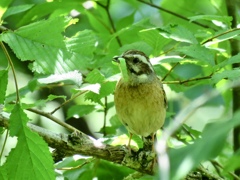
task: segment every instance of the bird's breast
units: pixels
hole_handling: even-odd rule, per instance
[[[117,114],[120,120],[126,127],[132,133],[144,136],[147,136],[161,128],[164,122],[165,118],[166,111],[164,103],[164,95],[162,87],[159,80],[157,80],[152,83],[148,83],[140,84],[136,86],[132,86],[120,80],[116,88],[114,96],[115,105]]]

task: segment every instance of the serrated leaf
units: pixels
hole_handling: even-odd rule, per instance
[[[6,70],[1,70],[0,73],[0,104],[3,104],[5,99],[6,92],[8,81],[8,71]]]
[[[240,69],[234,69],[230,70],[225,70],[219,73],[214,74],[212,77],[213,83],[217,83],[219,81],[223,79],[228,79],[230,80],[239,79],[240,75]]]
[[[16,147],[12,149],[7,158],[6,164],[6,168],[8,173],[8,179],[40,179],[47,179],[52,180],[50,179],[55,179],[55,175],[53,166],[53,162],[51,154],[50,154],[48,146],[43,139],[29,129],[26,124],[29,120],[19,104],[16,104],[12,112],[9,120],[10,122],[10,136],[18,136],[18,141]],[[18,165],[21,164],[21,166]]]
[[[26,129],[27,125],[26,125],[29,120],[27,116],[24,112],[19,104],[16,104],[13,109],[11,113],[9,121],[10,125],[10,129],[9,127],[10,132],[10,136],[20,136],[23,132],[25,127]]]
[[[102,97],[95,93],[90,91],[91,92],[86,93],[84,97],[85,97],[86,100],[90,100],[91,101],[99,104],[103,106],[103,102],[102,104],[101,99]]]
[[[70,107],[68,110],[67,114],[67,118],[74,117],[72,116],[77,116],[81,117],[90,113],[95,110],[95,105],[77,105]]]
[[[148,43],[152,48],[153,46],[153,56],[158,56],[161,51],[166,44],[170,41],[168,38],[165,38],[161,35],[160,35],[158,30],[156,29],[145,29],[141,31],[140,31],[139,35],[142,40],[144,40],[144,42]]]
[[[96,35],[92,32],[94,31],[88,30],[82,30],[84,31],[79,31],[77,34],[70,38],[66,40],[66,43],[67,47],[70,51],[78,53],[79,56],[80,54],[80,57],[89,57],[91,60],[93,57],[93,50],[96,43]]]
[[[104,97],[110,95],[112,93],[113,93],[114,90],[116,85],[116,82],[105,82],[103,83],[102,84],[100,89],[100,93],[99,93],[101,97]]]
[[[88,74],[85,80],[87,82],[92,83],[90,84],[100,83],[104,81],[105,79],[105,78],[98,69],[95,69],[89,73]]]
[[[206,63],[213,66],[214,64],[214,55],[211,51],[211,50],[199,45],[200,44],[194,44],[196,45],[185,46],[177,48],[176,51],[183,53],[198,60]]]
[[[198,44],[198,42],[193,33],[186,28],[182,26],[178,25],[169,25],[169,26],[162,28],[158,28],[159,32],[163,37],[168,38],[181,42],[185,42],[193,44]]]
[[[8,44],[17,56],[17,57],[23,61],[28,60],[34,61],[32,65],[32,70],[38,73],[47,74],[60,74],[75,70],[85,70],[92,65],[91,61],[93,56],[92,54],[94,50],[93,46],[93,42],[95,38],[94,33],[87,32],[88,41],[87,39],[85,43],[80,43],[85,37],[82,36],[87,34],[86,33],[78,37],[75,41],[68,40],[65,42],[69,43],[67,48],[62,34],[62,33],[69,23],[70,19],[66,20],[63,16],[51,19],[40,21],[20,28],[13,32],[8,31],[2,34],[1,35],[2,40]],[[75,48],[79,45],[80,48]],[[84,49],[86,45],[87,49]],[[77,42],[81,44],[77,44]]]
[[[175,149],[170,149],[169,154],[171,165],[171,175],[172,175],[171,179],[180,179],[184,177],[190,170],[197,166],[201,162],[205,160],[209,160],[215,158],[221,151],[224,146],[224,142],[225,142],[229,132],[236,126],[240,124],[239,117],[240,117],[240,113],[238,111],[231,120],[229,120],[221,122],[209,123],[204,129],[202,133],[202,137],[201,139],[197,139],[194,144],[186,146],[186,147]],[[214,136],[213,134],[214,131]]]
[[[102,83],[98,94],[94,93],[95,92],[90,92],[86,93],[85,98],[85,99],[90,100],[97,103],[101,105],[103,105],[103,103],[101,101],[102,98],[107,96],[111,94],[114,90],[116,85],[116,82],[105,82],[103,83]]]

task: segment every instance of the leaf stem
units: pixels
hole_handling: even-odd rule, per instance
[[[3,42],[1,41],[0,40],[0,45],[2,48],[6,56],[12,70],[14,80],[16,92],[16,97],[17,95],[16,99],[16,103],[20,103],[20,97],[18,85],[16,75],[15,69],[11,58]]]

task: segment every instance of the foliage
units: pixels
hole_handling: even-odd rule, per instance
[[[240,68],[240,55],[233,52],[232,41],[238,42],[240,29],[231,27],[233,18],[227,14],[227,4],[223,1],[216,0],[210,1],[204,0],[195,2],[190,0],[182,1],[167,0],[145,1],[141,0],[135,1],[120,0],[82,1],[75,0],[59,1],[30,0],[27,4],[22,0],[2,0],[0,4],[1,31],[0,38],[1,42],[0,59],[0,102],[4,107],[0,117],[9,116],[9,129],[1,129],[1,157],[0,179],[53,179],[57,176],[69,179],[91,179],[95,177],[99,179],[122,179],[135,171],[109,162],[88,157],[68,157],[61,162],[54,164],[48,146],[39,135],[31,131],[27,126],[27,121],[36,119],[35,124],[49,128],[47,121],[42,122],[35,116],[28,113],[32,108],[44,110],[52,115],[57,111],[63,112],[63,119],[67,122],[72,118],[77,118],[77,122],[82,121],[79,117],[87,119],[88,125],[98,131],[96,135],[106,143],[113,145],[122,145],[127,142],[126,131],[115,115],[112,95],[119,76],[119,68],[111,62],[113,57],[120,54],[129,49],[141,50],[151,57],[156,73],[162,77],[168,100],[168,115],[163,129],[171,129],[172,125],[187,106],[194,106],[203,95],[207,100],[202,100],[200,104],[188,112],[189,116],[181,119],[177,127],[166,141],[168,145],[166,152],[169,159],[170,168],[164,171],[161,166],[158,171],[168,173],[170,179],[179,179],[187,176],[189,172],[194,170],[199,171],[202,167],[209,168],[205,172],[215,176],[233,179],[234,171],[240,167],[235,158],[239,158],[239,151],[234,151],[231,130],[239,125],[240,114],[233,110],[232,104],[233,98],[231,89],[239,86]],[[11,137],[17,137],[16,145],[5,146],[4,135],[8,136],[8,132]],[[160,174],[153,176],[144,175],[139,179],[157,179],[164,176]],[[142,144],[139,137],[134,137],[133,147],[139,148]],[[46,106],[53,102],[59,103],[50,109]],[[164,131],[158,134],[158,139],[164,139]],[[6,149],[11,149],[9,154]]]

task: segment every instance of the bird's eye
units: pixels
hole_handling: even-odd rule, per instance
[[[139,62],[139,59],[135,57],[133,60],[134,65],[135,64]]]

